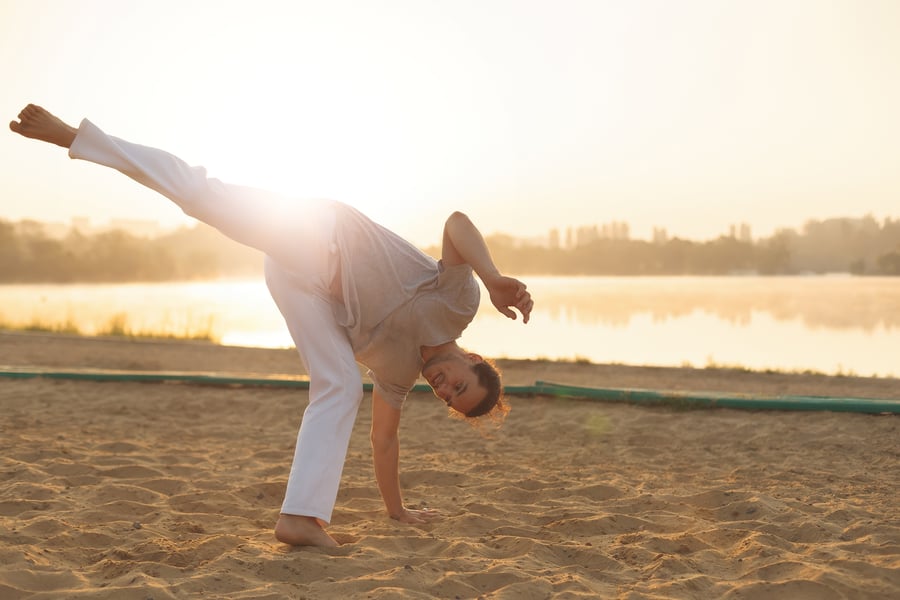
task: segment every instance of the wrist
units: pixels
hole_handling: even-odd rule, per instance
[[[385,508],[388,515],[391,519],[398,519],[404,516],[406,508],[401,498],[398,502],[385,502]]]
[[[486,286],[490,287],[490,285],[502,278],[501,272],[495,268],[489,270],[477,272],[479,277]]]

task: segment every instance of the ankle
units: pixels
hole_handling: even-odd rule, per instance
[[[70,148],[76,137],[78,132],[78,129],[69,125],[64,125],[64,130],[52,142],[64,148]]]
[[[313,517],[297,515],[280,514],[274,529],[274,534],[277,540],[283,543],[295,546],[308,546],[335,547],[339,544],[328,534],[317,519]]]

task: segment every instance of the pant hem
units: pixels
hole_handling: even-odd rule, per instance
[[[310,517],[322,520],[326,523],[330,523],[332,515],[330,512],[324,512],[317,510],[307,510],[302,508],[292,509],[288,509],[283,507],[279,513],[292,516],[297,516]]]

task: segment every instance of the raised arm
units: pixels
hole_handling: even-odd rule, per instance
[[[489,292],[492,303],[499,312],[512,319],[516,319],[516,314],[511,308],[516,308],[522,314],[524,323],[528,323],[533,306],[533,302],[525,284],[514,278],[502,275],[494,263],[484,239],[480,232],[466,215],[457,211],[450,215],[445,224],[443,235],[442,252],[442,260],[445,266],[453,266],[461,264],[469,264],[478,275]]]

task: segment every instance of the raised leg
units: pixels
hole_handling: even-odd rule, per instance
[[[76,130],[39,106],[29,104],[19,115],[19,121],[10,122],[10,130],[25,136],[69,148],[69,157],[85,160],[118,170],[139,183],[169,198],[187,214],[214,227],[230,238],[275,257],[292,268],[291,261],[301,261],[310,243],[318,243],[323,229],[323,216],[329,213],[329,203],[292,199],[260,189],[230,184],[208,177],[205,168],[191,166],[175,156],[162,150],[141,145],[108,135],[88,120],[84,119]]]

